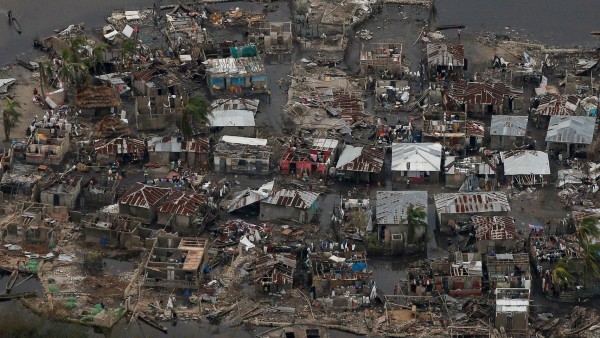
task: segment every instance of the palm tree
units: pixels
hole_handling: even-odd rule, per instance
[[[594,240],[600,240],[600,229],[598,226],[598,219],[595,217],[589,216],[583,218],[579,225],[577,229],[577,237],[579,241],[582,246],[586,246],[590,244]]]
[[[48,60],[43,60],[38,62],[40,74],[40,88],[42,97],[45,99],[46,96],[44,87],[49,84],[49,75],[53,74],[53,65],[52,61]]]
[[[121,55],[124,60],[124,65],[126,64],[125,60],[128,59],[136,53],[137,43],[136,39],[130,38],[122,42],[121,49]]]
[[[572,287],[574,282],[575,278],[570,272],[572,264],[567,258],[561,258],[554,267],[552,274],[553,282],[556,287],[558,287],[561,285],[568,287]]]
[[[407,211],[408,235],[408,241],[412,243],[416,239],[417,229],[420,228],[427,228],[427,222],[423,220],[425,220],[427,215],[424,209],[419,206],[415,206],[411,204],[408,208]]]
[[[82,60],[82,51],[87,43],[87,39],[83,35],[79,35],[71,39],[68,47],[62,50],[61,55],[61,66],[59,70],[59,74],[64,84],[70,83],[74,83],[78,86],[85,83],[89,82],[90,78],[89,70]]]
[[[595,217],[590,216],[583,218],[578,227],[576,233],[580,246],[580,253],[582,257],[584,265],[584,279],[586,286],[592,276],[600,278],[600,266],[599,268],[600,258],[598,252],[600,252],[600,243],[592,244],[595,241],[600,240],[600,230],[598,227],[598,219]]]
[[[19,122],[19,120],[22,115],[17,109],[22,109],[20,103],[16,101],[6,97],[5,106],[3,113],[3,121],[5,136],[5,141],[10,141],[10,135],[11,131]]]
[[[190,137],[193,133],[193,126],[196,122],[205,125],[210,125],[210,117],[212,113],[210,111],[210,103],[203,97],[198,95],[189,98],[188,102],[184,108],[180,124],[180,128],[182,133],[185,137]]]
[[[107,45],[103,43],[98,43],[93,47],[92,51],[92,55],[90,60],[91,66],[92,66],[94,70],[94,74],[98,73],[97,72],[97,66],[100,65],[102,70],[104,70],[104,66],[105,56],[107,48]]]

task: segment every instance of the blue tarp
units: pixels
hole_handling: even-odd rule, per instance
[[[360,272],[367,268],[367,264],[363,262],[359,263],[354,263],[352,266],[352,271],[355,272]]]

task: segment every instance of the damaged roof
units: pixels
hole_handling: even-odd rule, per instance
[[[280,189],[282,190],[272,191],[270,195],[264,200],[260,203],[264,203],[276,205],[296,208],[303,209],[310,209],[317,199],[319,195],[318,193],[305,191],[285,189]]]
[[[578,108],[580,104],[581,100],[578,96],[574,95],[563,95],[553,94],[549,93],[540,98],[540,102],[538,106],[535,110],[537,114],[554,116],[557,115],[563,116],[568,115],[566,116],[574,115]]]
[[[338,169],[350,171],[367,172],[379,173],[382,170],[385,154],[373,148],[348,145],[346,145],[343,150],[338,160],[336,167]]]
[[[136,183],[120,198],[119,202],[120,204],[149,209],[155,206],[166,196],[171,192],[172,189],[153,186],[146,185],[141,183]]]
[[[229,110],[246,110],[251,111],[255,114],[257,112],[260,101],[257,99],[233,98],[228,98],[226,99],[218,99],[212,102],[211,106],[214,111]]]
[[[378,191],[376,198],[376,219],[378,224],[401,224],[403,220],[407,220],[407,212],[410,206],[422,208],[427,213],[427,191]],[[423,220],[426,221],[427,217]]]
[[[471,105],[475,104],[492,105],[502,105],[504,98],[515,98],[523,96],[523,90],[513,88],[506,84],[499,82],[495,83],[483,82],[469,82],[465,84],[464,82],[453,82],[450,88],[449,96],[451,100],[458,104],[466,104]]]
[[[442,153],[442,145],[438,143],[394,143],[392,146],[392,160],[391,171],[418,171],[439,172],[441,167]]]
[[[312,147],[313,150],[335,150],[338,146],[338,140],[332,139],[328,139],[318,138],[313,140]]]
[[[255,57],[245,57],[233,58],[233,57],[214,59],[209,59],[203,62],[206,66],[206,72],[212,74],[221,74],[228,77],[247,76],[254,74],[263,74],[265,70],[263,62],[259,57],[253,56]]]
[[[506,194],[501,192],[464,192],[460,193],[449,193],[435,194],[434,197],[436,209],[438,214],[475,213],[498,212],[506,212],[511,210]]]
[[[269,194],[272,190],[274,185],[274,180],[265,184],[256,190],[252,190],[248,189],[242,191],[235,196],[229,203],[227,206],[228,213],[244,207],[255,203],[261,201],[269,196]]]
[[[121,105],[121,101],[119,93],[117,89],[105,86],[87,86],[77,91],[75,103],[76,107],[86,109],[102,108],[117,107]]]
[[[254,112],[247,110],[218,110],[213,112],[208,116],[210,127],[254,127],[255,125]]]
[[[164,203],[161,204],[157,210],[157,212],[186,216],[190,216],[194,214],[198,211],[200,207],[206,203],[206,199],[201,195],[196,193],[179,191],[175,191],[167,197]]]
[[[582,144],[591,144],[593,139],[596,120],[596,117],[580,116],[561,116],[556,115],[551,116],[545,141],[548,142]]]
[[[135,138],[123,137],[117,137],[107,142],[103,141],[99,141],[94,144],[94,149],[96,154],[106,155],[125,154],[144,154],[146,147],[144,141],[140,139]]]
[[[485,137],[485,127],[484,123],[477,121],[471,120],[467,120],[466,123],[466,135],[471,136]]]
[[[435,66],[449,66],[460,67],[464,66],[464,46],[461,44],[456,44],[429,43],[427,46],[427,56],[429,64]]]
[[[542,151],[528,150],[516,150],[514,151],[506,151],[501,153],[501,158],[504,163],[504,174],[508,176],[511,175],[550,175],[550,170],[548,154]]]
[[[489,240],[512,239],[517,237],[517,232],[514,218],[510,216],[472,216],[471,219],[475,227],[475,237],[479,240]]]
[[[204,138],[193,138],[191,139],[185,139],[182,143],[181,149],[183,152],[198,153],[196,154],[210,153],[210,147],[209,140]]]
[[[490,135],[503,136],[508,136],[521,137],[525,136],[527,127],[528,120],[528,116],[495,115],[492,117],[490,129]]]

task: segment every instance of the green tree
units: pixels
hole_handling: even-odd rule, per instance
[[[51,85],[49,81],[54,71],[53,68],[53,64],[51,60],[43,60],[38,62],[40,75],[40,88],[42,97],[45,99],[46,96],[44,86]]]
[[[90,67],[91,66],[94,70],[94,74],[97,74],[98,69],[98,65],[104,72],[104,66],[105,56],[108,45],[103,43],[97,43],[93,48],[91,57],[88,62]]]
[[[557,288],[561,285],[570,288],[572,288],[575,278],[570,272],[572,266],[572,262],[565,258],[560,259],[554,267],[552,272],[553,282]]]
[[[600,228],[598,228],[598,219],[595,217],[589,216],[584,218],[583,218],[579,225],[577,229],[577,237],[582,247],[585,247],[595,240],[600,240]]]
[[[20,118],[23,115],[16,109],[22,109],[20,103],[16,101],[6,97],[5,106],[3,113],[3,121],[5,136],[5,141],[10,141],[10,134],[12,130],[19,122]]]
[[[70,83],[75,83],[76,87],[89,82],[91,78],[89,73],[89,69],[83,60],[83,52],[85,51],[85,47],[87,43],[87,39],[82,35],[78,35],[70,40],[68,47],[62,50],[61,55],[61,65],[59,71],[59,75],[64,86]]]
[[[421,207],[410,204],[407,210],[407,214],[408,234],[407,233],[409,243],[414,243],[415,240],[419,240],[420,243],[423,238],[416,239],[418,230],[422,228],[427,228],[426,215],[427,217],[425,210]]]
[[[210,125],[210,118],[211,114],[210,109],[210,103],[203,97],[198,95],[196,96],[190,97],[188,102],[184,108],[183,113],[181,118],[180,127],[182,133],[185,137],[189,137],[193,135],[193,126],[197,123],[205,125]]]
[[[583,218],[578,227],[576,233],[580,246],[580,253],[582,257],[584,265],[584,281],[587,286],[592,277],[600,278],[600,266],[599,268],[600,258],[597,252],[600,252],[600,243],[594,243],[600,240],[600,230],[598,227],[598,219],[595,217],[590,216]]]

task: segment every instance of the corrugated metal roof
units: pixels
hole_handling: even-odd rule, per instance
[[[218,111],[225,110],[247,110],[251,111],[256,114],[260,101],[257,99],[233,98],[228,98],[226,99],[220,99],[216,100],[211,103],[212,110]]]
[[[517,232],[514,218],[509,216],[472,216],[471,219],[475,227],[475,237],[479,240],[490,240],[511,239],[516,238]]]
[[[153,137],[148,140],[148,151],[151,152],[177,152],[177,153],[181,152],[181,143],[177,137]]]
[[[163,198],[171,191],[171,189],[145,185],[141,183],[135,183],[120,199],[119,203],[122,204],[149,209],[153,207]]]
[[[466,120],[466,135],[471,136],[475,136],[484,137],[485,135],[485,127],[484,123],[477,121],[472,120],[468,120],[467,122]]]
[[[206,72],[214,74],[236,75],[242,75],[244,76],[264,72],[264,66],[262,60],[257,57],[242,57],[238,58],[228,57],[230,58],[209,59],[204,62],[206,66]]]
[[[564,143],[581,144],[592,144],[596,120],[596,117],[580,116],[561,116],[555,115],[551,116],[547,134],[545,141],[550,142]]]
[[[144,154],[146,147],[144,141],[140,139],[134,138],[119,137],[111,140],[107,142],[101,141],[95,143],[94,147],[96,154],[110,155],[123,154]]]
[[[427,46],[427,52],[428,62],[430,65],[434,65],[447,66],[451,65],[455,67],[462,67],[464,64],[464,46],[461,44],[454,45],[450,44],[429,43]]]
[[[427,213],[427,191],[378,191],[376,198],[376,219],[378,224],[399,224],[407,218],[407,212],[410,206],[420,207]],[[423,220],[424,221],[428,220],[426,216]]]
[[[492,117],[490,129],[490,135],[505,136],[513,136],[520,137],[525,136],[527,127],[528,120],[528,116],[495,115]]]
[[[266,146],[268,139],[252,138],[247,137],[231,136],[226,135],[221,138],[222,142],[237,144],[249,145],[258,146]]]
[[[523,95],[523,90],[513,88],[508,85],[503,83],[473,82],[463,83],[465,82],[454,82],[451,86],[449,96],[456,104],[467,104],[471,105],[475,104],[494,105],[502,105],[505,97],[514,98],[519,97]]]
[[[215,127],[251,127],[255,126],[255,121],[253,112],[248,110],[222,110],[218,111],[213,111],[209,116],[210,126]]]
[[[312,149],[317,150],[332,150],[337,148],[338,144],[338,140],[332,139],[327,139],[319,138],[314,140],[312,145]]]
[[[513,175],[550,175],[550,169],[548,155],[547,153],[541,151],[529,150],[518,150],[514,151],[501,152],[501,158],[504,163],[504,174],[508,176]]]
[[[434,197],[437,213],[439,214],[472,213],[499,212],[505,212],[511,210],[506,194],[501,192],[476,192],[466,193],[451,193],[435,194]]]
[[[392,146],[392,160],[391,171],[418,171],[439,172],[441,167],[442,151],[442,145],[438,143],[394,143]]]
[[[283,190],[274,191],[262,202],[265,203],[283,206],[288,206],[296,208],[305,209],[309,209],[312,205],[317,199],[319,195],[318,193],[305,191],[282,189]]]
[[[580,104],[580,98],[574,95],[566,95],[550,94],[550,93],[545,95],[540,99],[540,103],[536,109],[536,113],[542,115],[549,115],[553,116],[557,115],[564,116],[569,116],[575,114]]]
[[[385,154],[373,148],[363,147],[358,147],[350,145],[346,145],[339,158],[336,167],[338,169],[350,171],[367,172],[372,172],[377,173],[382,170]]]
[[[205,153],[210,153],[210,145],[208,139],[200,138],[194,138],[192,139],[187,139],[183,141],[182,146],[182,151],[184,152],[188,152],[200,154]]]
[[[206,200],[203,196],[196,193],[177,191],[175,191],[161,204],[157,210],[157,212],[180,215],[186,216],[190,216],[196,213],[200,207],[206,203]]]

